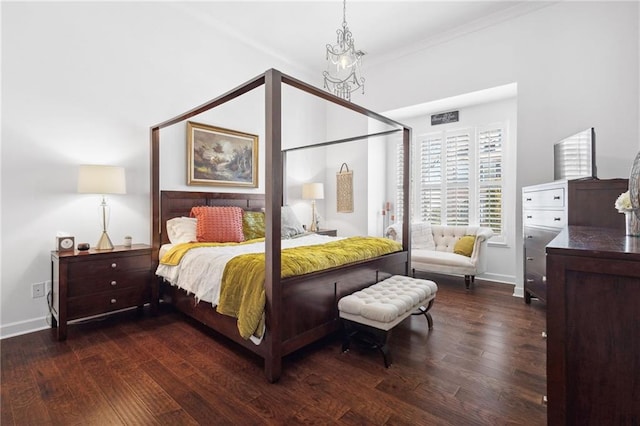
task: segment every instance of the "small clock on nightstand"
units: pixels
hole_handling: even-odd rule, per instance
[[[56,237],[56,243],[57,251],[60,252],[69,252],[74,250],[75,245],[75,241],[74,237],[70,236],[65,236],[63,237]]]

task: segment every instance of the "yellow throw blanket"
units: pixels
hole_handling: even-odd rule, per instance
[[[265,253],[240,254],[228,262],[223,273],[219,303],[216,309],[219,313],[238,318],[238,328],[241,336],[247,340],[252,334],[261,337],[263,316],[266,299],[264,286],[265,276]],[[281,277],[284,278],[301,275],[372,258],[402,250],[402,246],[397,242],[385,238],[371,237],[352,237],[323,244],[283,249],[281,253]],[[195,247],[203,245],[201,243],[189,245]],[[176,255],[172,261],[181,256]],[[161,263],[165,263],[164,257]],[[182,249],[183,254],[187,251]]]

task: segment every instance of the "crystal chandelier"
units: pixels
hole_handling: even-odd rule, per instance
[[[342,29],[337,29],[337,41],[336,45],[326,44],[327,71],[323,71],[324,81],[324,88],[335,95],[348,101],[351,101],[351,93],[361,87],[364,94],[364,84],[365,80],[360,74],[361,59],[365,52],[355,49],[353,36],[347,27],[346,16],[346,0],[343,0],[343,14]]]

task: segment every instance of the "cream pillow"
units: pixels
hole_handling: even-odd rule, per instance
[[[281,213],[281,238],[291,238],[297,235],[304,234],[305,231],[301,223],[290,206],[286,205],[282,206]]]
[[[431,225],[429,222],[418,222],[411,225],[412,248],[420,249],[435,250],[435,243],[432,232]]]
[[[177,217],[172,219],[171,219],[166,222],[167,234],[171,243],[174,244],[193,242],[197,242],[197,234],[196,230],[197,226],[197,218],[181,217]]]

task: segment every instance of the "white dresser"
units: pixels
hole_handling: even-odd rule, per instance
[[[567,225],[597,226],[602,227],[624,229],[624,215],[618,213],[614,206],[616,198],[628,189],[628,179],[579,179],[577,180],[564,180],[524,187],[522,191],[524,258],[524,288],[525,302],[530,304],[532,297],[543,301],[547,301],[546,276],[546,260],[545,247]]]

